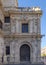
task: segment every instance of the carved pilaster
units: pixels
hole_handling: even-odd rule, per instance
[[[37,21],[38,19],[38,34],[41,34],[41,26],[40,17],[38,17]]]
[[[15,19],[11,18],[11,34],[17,33],[16,32],[16,19],[14,18]]]

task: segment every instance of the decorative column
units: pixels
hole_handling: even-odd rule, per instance
[[[15,62],[15,40],[13,38],[12,41],[10,45],[10,62]]]
[[[33,31],[32,27],[33,29],[33,20],[32,18],[29,22],[29,33],[32,33]]]
[[[37,34],[38,33],[37,29],[38,31],[38,23],[37,19],[38,18],[34,19],[34,33]]]
[[[15,40],[16,43],[15,46],[16,44],[15,49],[15,62],[18,63],[20,62],[19,55],[20,55],[19,52],[20,52],[19,49],[19,45],[18,40]]]
[[[4,58],[4,41],[2,37],[0,37],[0,62],[2,62]],[[2,58],[3,58],[3,59],[2,60]]]
[[[38,59],[37,57],[38,62],[41,62],[41,39],[39,39],[41,38],[37,39],[37,49],[38,53],[37,51],[37,55]]]
[[[21,24],[19,20],[16,20],[16,33],[21,33]]]
[[[15,18],[11,18],[11,34],[17,33],[16,32],[16,19]]]
[[[41,24],[40,17],[38,17],[37,21],[38,19],[38,34],[41,34]]]
[[[33,59],[32,63],[36,63],[36,55],[37,49],[35,45],[36,45],[36,42],[34,38],[32,44],[33,42]]]

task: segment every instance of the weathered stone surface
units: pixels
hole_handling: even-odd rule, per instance
[[[4,35],[7,35],[11,33],[11,25],[8,23],[4,23],[3,26]]]
[[[3,4],[4,7],[17,7],[18,5],[18,0],[1,0]]]
[[[11,0],[6,0],[4,4],[3,5],[7,7],[4,7],[3,12],[1,9],[0,12],[0,19],[3,21],[4,21],[4,16],[10,16],[10,23],[7,23],[3,22],[3,27],[2,31],[3,29],[3,33],[2,37],[0,33],[0,56],[3,57],[3,62],[7,63],[8,62],[12,62],[10,63],[14,62],[17,63],[21,63],[20,58],[20,50],[22,49],[20,49],[22,45],[26,44],[27,45],[30,47],[30,61],[29,62],[33,63],[37,63],[41,61],[40,56],[41,58],[40,53],[41,45],[40,47],[41,43],[40,45],[41,41],[41,35],[40,31],[41,33],[40,26],[40,18],[42,14],[41,9],[37,7],[36,9],[36,7],[32,8],[21,8],[23,7],[19,8],[20,7],[16,8],[13,6],[17,6],[15,2],[16,1],[17,3],[17,0],[12,1],[14,0],[9,1]],[[28,23],[28,33],[22,33],[22,24],[24,23]],[[10,46],[10,55],[6,55],[6,46]],[[1,57],[0,61],[1,63],[1,59],[2,59]],[[11,6],[13,7],[8,7]]]

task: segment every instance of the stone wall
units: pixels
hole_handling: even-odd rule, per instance
[[[0,8],[0,19],[2,22],[3,24],[4,22],[4,16],[2,10]]]
[[[18,1],[16,0],[1,0],[2,2],[3,7],[17,7],[18,5]]]
[[[29,36],[33,35],[37,35],[40,34],[40,26],[39,28],[40,24],[39,21],[40,23],[39,19],[41,19],[37,16],[33,15],[34,16],[24,14],[26,15],[23,14],[21,15],[15,15],[17,14],[13,15],[15,14],[12,15],[11,13],[10,17],[11,21],[10,19],[10,23],[4,23],[3,27],[4,25],[3,31],[4,29],[4,34],[6,37],[5,36],[4,41],[5,49],[6,51],[6,46],[9,45],[10,47],[10,58],[11,58],[10,62],[13,62],[20,63],[20,49],[21,45],[25,44],[29,45],[31,50],[30,55],[30,62],[35,63],[40,61],[40,45],[41,41],[40,40],[42,39],[38,38],[32,38],[28,36],[29,37],[25,37],[23,38],[23,35],[31,35]],[[22,23],[28,23],[29,25],[29,33],[25,33],[27,34],[23,33],[22,32]],[[8,61],[5,59],[7,59],[6,52],[5,50],[4,52],[4,62]],[[9,36],[10,34],[11,36],[12,37],[7,37],[7,34]],[[16,38],[17,34],[19,34],[18,38],[17,36]],[[14,35],[15,33],[15,37],[11,35],[13,35]],[[24,17],[25,15],[25,19]],[[21,37],[19,37],[20,35]],[[38,41],[38,39],[39,39],[39,40]],[[22,35],[22,36],[21,36],[21,35]]]
[[[28,27],[30,35],[32,33],[36,34],[40,34],[40,18],[38,16],[32,15],[34,16],[28,15],[24,14],[26,15],[23,14],[21,15],[11,15],[11,30],[14,34],[15,32],[18,33],[22,33],[22,23],[28,23],[29,27]],[[13,18],[12,19],[12,17],[13,17]],[[24,19],[24,17],[25,17],[25,18]]]
[[[40,46],[39,48],[40,44],[40,42],[39,44],[40,40],[37,45],[37,40],[36,39],[28,38],[5,38],[4,44],[5,42],[5,49],[8,44],[10,47],[10,58],[11,58],[10,62],[13,62],[20,63],[20,47],[24,44],[30,45],[29,46],[31,51],[30,52],[30,61],[31,63],[35,63],[40,61]],[[5,52],[4,56],[4,60],[6,56],[7,58],[6,53],[6,51],[3,52]],[[6,62],[6,61],[7,60],[3,61]]]
[[[13,62],[20,63],[20,48],[23,44],[27,44],[30,48],[31,52],[30,50],[30,62],[33,63],[40,62],[40,55],[41,43],[40,45],[41,41],[41,37],[36,36],[38,37],[35,36],[39,34],[41,35],[40,22],[40,15],[42,15],[37,12],[37,14],[35,10],[34,12],[36,13],[32,14],[31,14],[27,9],[25,13],[24,9],[22,14],[22,8],[21,11],[20,11],[16,13],[15,13],[17,10],[15,12],[13,11],[12,13],[12,9],[10,12],[9,10],[7,11],[4,10],[3,14],[4,12],[4,15],[8,16],[7,15],[7,14],[10,15],[10,23],[7,23],[3,22],[3,27],[3,29],[1,31],[3,30],[3,34],[4,35],[0,36],[0,42],[1,40],[0,44],[0,48],[1,52],[0,51],[1,58],[3,55],[4,59],[3,57],[5,63],[6,61],[7,63],[7,57],[9,56],[10,58],[10,62]],[[28,33],[22,33],[22,23],[28,23],[28,29],[29,29]],[[6,54],[6,46],[10,46],[10,55],[7,55]],[[0,19],[3,21],[4,21],[4,18],[1,10],[0,9],[1,14],[0,12]],[[9,0],[9,1],[10,2],[6,3],[5,6],[9,4],[10,7],[13,3],[13,2]],[[6,2],[7,2],[8,1],[4,1]],[[32,8],[31,11],[32,13]]]

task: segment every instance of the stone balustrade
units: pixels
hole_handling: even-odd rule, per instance
[[[39,11],[40,13],[41,9],[38,7],[31,7],[33,8],[27,7],[28,8],[24,7],[4,7],[4,10],[7,11],[13,10],[19,12],[28,12]]]

